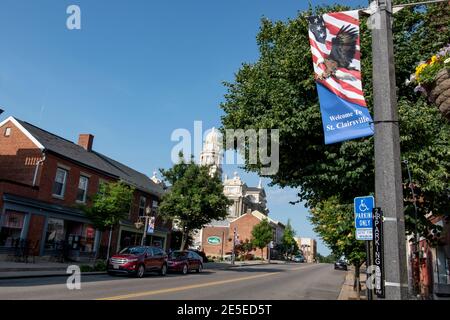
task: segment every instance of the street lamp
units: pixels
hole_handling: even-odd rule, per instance
[[[149,221],[151,217],[151,210],[150,206],[147,206],[145,210],[145,216],[139,216],[137,222],[135,222],[135,227],[138,229],[144,227],[143,234],[143,236],[141,240],[141,246],[144,246],[147,234],[147,229]],[[142,221],[143,219],[144,221],[144,222]]]

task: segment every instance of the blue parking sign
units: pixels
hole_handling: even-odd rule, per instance
[[[373,196],[366,196],[364,197],[358,197],[354,198],[354,212],[355,216],[356,238],[358,240],[372,240],[373,236],[372,235],[372,212],[375,205]]]

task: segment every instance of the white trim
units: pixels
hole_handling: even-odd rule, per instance
[[[7,122],[11,121],[14,125],[34,143],[39,149],[44,150],[45,148],[36,138],[19,123],[14,117],[11,116],[9,117],[0,123],[0,127],[4,126]]]

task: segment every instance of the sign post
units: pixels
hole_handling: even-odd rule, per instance
[[[373,262],[375,266],[375,294],[380,298],[385,298],[384,270],[383,230],[383,213],[381,208],[373,208],[373,235],[374,239],[373,241],[374,247],[373,258]]]
[[[354,200],[355,228],[356,226],[356,239],[359,240],[371,241],[373,239],[372,230],[372,211],[374,207],[374,196],[366,196],[364,197],[356,197]]]
[[[370,251],[370,243],[373,239],[372,219],[372,213],[374,206],[374,196],[367,196],[363,197],[356,197],[354,200],[354,212],[355,216],[356,238],[358,240],[364,240],[366,248],[366,276],[368,280],[370,277],[369,271],[371,266]],[[372,292],[367,285],[367,299],[372,301]]]

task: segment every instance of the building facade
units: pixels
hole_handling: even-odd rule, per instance
[[[285,229],[285,225],[268,217],[264,214],[258,211],[250,211],[234,219],[228,219],[208,225],[202,231],[202,249],[208,257],[209,256],[219,258],[228,258],[232,255],[233,246],[234,232],[236,232],[236,244],[251,240],[253,227],[259,223],[264,219],[268,220],[273,230],[273,241],[274,247],[282,241],[282,235]],[[249,253],[253,256],[266,259],[268,258],[268,248],[264,248],[262,253],[260,249],[256,249]],[[272,251],[271,256],[274,256]]]
[[[313,263],[316,261],[317,253],[317,243],[315,239],[309,238],[295,238],[296,241],[299,248],[303,253],[304,256],[307,263]]]
[[[101,183],[121,181],[135,188],[134,200],[127,216],[112,232],[111,252],[115,252],[128,245],[139,244],[143,234],[143,230],[136,229],[135,224],[141,216],[149,213],[156,215],[159,202],[164,192],[164,187],[143,174],[98,152],[93,149],[94,136],[89,134],[80,134],[77,144],[14,117],[10,117],[0,123],[0,256],[5,257],[15,250],[20,243],[26,243],[33,255],[49,257],[55,256],[62,244],[69,248],[68,255],[74,260],[91,257],[96,253],[104,256],[108,242],[109,232],[99,232],[83,214],[81,207],[90,205],[92,197],[98,192]],[[147,237],[147,243],[157,245],[165,249],[169,243],[171,226],[164,223],[157,216],[155,232]]]
[[[266,194],[261,181],[261,179],[257,187],[249,187],[239,176],[236,171],[231,179],[228,176],[223,174],[222,165],[223,154],[221,143],[222,139],[220,134],[214,127],[206,136],[203,144],[203,148],[200,157],[200,165],[212,167],[209,173],[223,175],[224,194],[232,203],[228,208],[228,215],[225,221],[212,221],[208,228],[216,227],[222,229],[230,227],[231,222],[243,216],[249,212],[257,211],[267,217],[269,212],[267,205]],[[193,242],[192,247],[198,249],[203,249],[209,245],[204,242],[204,235],[205,229],[201,230],[197,230],[193,232]],[[225,231],[228,235],[229,230]]]

